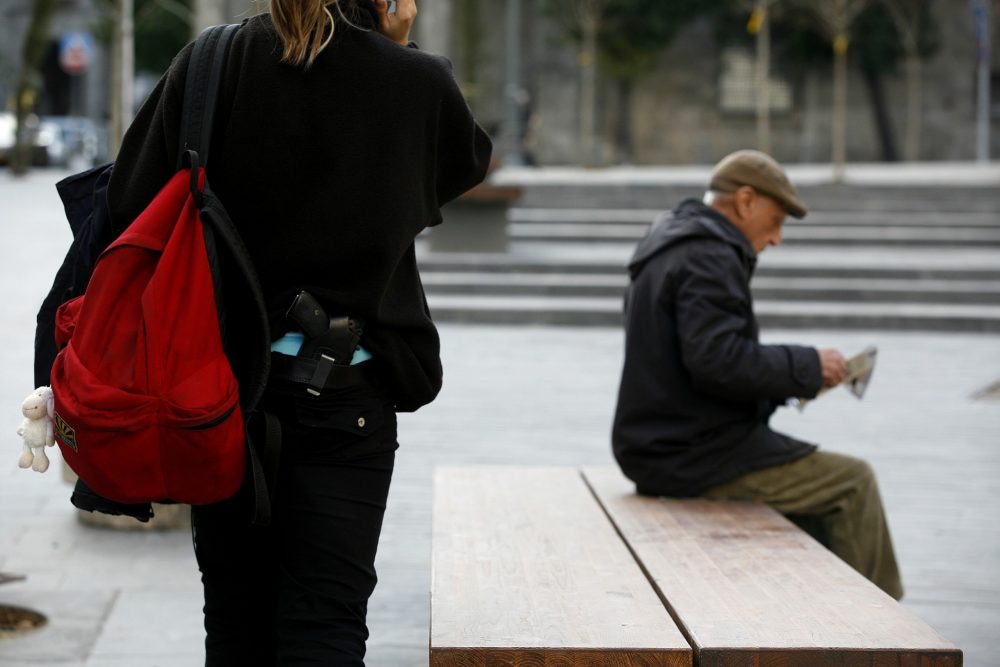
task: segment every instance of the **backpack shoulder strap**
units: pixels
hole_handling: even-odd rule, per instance
[[[177,170],[185,166],[185,156],[188,151],[196,152],[201,166],[207,165],[217,99],[228,52],[234,37],[240,26],[234,24],[216,26],[205,29],[195,42],[188,68],[184,93]]]

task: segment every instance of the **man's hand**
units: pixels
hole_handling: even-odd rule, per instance
[[[848,371],[846,361],[843,355],[837,349],[829,348],[817,350],[822,370],[823,384],[824,388],[831,388],[837,386],[847,377]]]
[[[409,33],[417,15],[416,0],[397,0],[395,13],[389,13],[389,0],[373,0],[379,16],[379,32],[390,39],[404,46],[409,43]]]

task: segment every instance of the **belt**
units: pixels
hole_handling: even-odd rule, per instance
[[[362,384],[374,384],[376,380],[374,366],[370,360],[354,365],[342,365],[334,363],[332,358],[324,355],[318,358],[295,357],[279,353],[271,353],[271,377],[306,385],[306,391],[317,396],[325,389],[345,388]]]

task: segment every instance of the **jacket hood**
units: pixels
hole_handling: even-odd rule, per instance
[[[722,214],[696,199],[686,199],[674,210],[660,214],[654,221],[648,233],[639,243],[628,265],[629,274],[633,279],[650,260],[664,250],[681,242],[696,238],[715,238],[734,246],[740,254],[741,258],[748,269],[748,273],[752,273],[756,263],[756,254],[743,233]]]

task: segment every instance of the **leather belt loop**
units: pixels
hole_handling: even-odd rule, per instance
[[[325,387],[334,366],[337,362],[335,358],[326,354],[321,354],[319,360],[317,361],[315,370],[307,386],[306,391],[314,396],[320,396]]]

